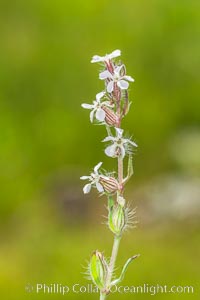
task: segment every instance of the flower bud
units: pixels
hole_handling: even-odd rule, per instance
[[[113,110],[109,109],[108,107],[104,105],[105,106],[102,106],[103,111],[104,109],[105,115],[105,121],[108,125],[116,127],[118,123],[118,119],[116,115]]]
[[[114,234],[119,235],[121,234],[126,224],[126,221],[125,208],[119,204],[114,205],[109,211],[109,217],[108,224],[110,229]]]
[[[92,256],[89,265],[89,272],[92,280],[99,290],[103,290],[105,287],[106,279],[108,272],[108,265],[102,253],[97,250],[92,254]]]
[[[111,193],[115,193],[119,188],[119,184],[117,180],[113,177],[100,176],[99,181],[100,183],[103,187],[106,192]]]

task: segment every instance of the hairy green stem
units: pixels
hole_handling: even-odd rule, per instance
[[[112,252],[111,258],[110,260],[109,271],[107,279],[107,286],[109,287],[111,282],[115,266],[115,264],[119,248],[120,240],[121,240],[121,236],[119,236],[115,235],[114,240]]]
[[[112,279],[115,266],[115,264],[119,248],[121,237],[122,236],[119,236],[115,235],[114,240],[112,251],[112,253],[109,266],[109,272],[106,281],[106,286],[108,290],[104,293],[100,293],[100,300],[102,300],[106,299],[107,295],[106,292],[109,292],[109,290]]]
[[[115,235],[114,237],[114,241],[113,245],[112,252],[109,265],[109,270],[108,275],[106,279],[106,288],[109,290],[107,291],[105,292],[109,292],[110,285],[112,280],[113,275],[118,252],[121,239],[121,235]],[[123,159],[120,155],[118,158],[118,179],[120,187],[122,187],[123,183]],[[106,293],[100,293],[100,300],[102,300],[106,299],[107,295]],[[122,193],[122,190],[120,190],[117,195],[118,198]]]
[[[105,300],[107,296],[105,293],[100,293],[100,300]]]

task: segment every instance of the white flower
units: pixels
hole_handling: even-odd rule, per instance
[[[119,50],[114,50],[116,51],[111,52],[113,53],[107,54],[104,56],[94,55],[92,58],[91,63],[102,62],[108,62],[108,61],[121,55],[121,51]]]
[[[114,83],[116,83],[119,88],[123,90],[128,89],[129,85],[129,83],[128,81],[134,82],[134,80],[131,76],[125,75],[121,75],[121,71],[123,67],[123,65],[119,66],[117,66],[114,70],[114,74],[112,74],[107,70],[104,71],[99,74],[99,79],[103,80],[108,79],[109,79],[109,81],[107,85],[107,91],[108,93],[112,93],[114,89]]]
[[[83,103],[81,106],[86,109],[91,109],[90,116],[90,121],[93,122],[94,118],[94,114],[98,121],[103,122],[105,119],[106,114],[102,107],[103,106],[114,107],[107,101],[105,101],[101,102],[101,98],[105,95],[105,92],[101,92],[96,95],[96,100],[93,101],[93,104],[87,104]]]
[[[137,147],[137,144],[130,140],[131,139],[126,139],[122,137],[123,133],[123,130],[119,128],[116,128],[115,127],[117,136],[116,137],[110,136],[106,137],[102,142],[107,142],[111,141],[112,143],[112,145],[108,146],[105,150],[105,154],[110,157],[115,157],[119,155],[121,155],[123,159],[124,158],[128,144],[129,144],[132,146]],[[120,149],[120,154],[119,152]]]
[[[101,183],[99,182],[100,178],[104,178],[106,179],[108,177],[99,174],[98,171],[102,164],[102,162],[99,162],[94,168],[94,172],[91,173],[90,176],[83,176],[79,178],[82,180],[88,180],[91,182],[87,184],[83,187],[83,191],[85,195],[86,194],[90,192],[92,186],[96,186],[97,189],[100,193],[105,191]]]

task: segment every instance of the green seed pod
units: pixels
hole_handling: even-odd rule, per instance
[[[110,229],[114,234],[119,235],[121,234],[126,224],[126,220],[125,209],[122,205],[118,204],[116,204],[116,205],[110,208],[109,211],[109,215],[108,224]]]
[[[92,280],[99,290],[101,290],[105,289],[105,284],[108,271],[108,265],[102,253],[97,250],[92,254],[92,256],[89,265],[89,272]]]

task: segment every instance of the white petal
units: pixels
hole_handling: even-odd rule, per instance
[[[104,190],[103,186],[98,182],[96,182],[96,187],[99,192],[103,192]]]
[[[103,120],[104,122],[105,116],[105,111],[103,109],[99,108],[96,110],[96,119],[102,122]]]
[[[86,194],[90,192],[91,188],[91,184],[87,184],[83,187],[83,191],[85,195]]]
[[[119,80],[117,83],[118,87],[120,87],[122,89],[128,89],[129,85],[129,83],[127,81],[123,80]]]
[[[104,61],[104,57],[98,56],[99,55],[94,55],[92,58],[91,63],[101,62]]]
[[[129,143],[133,146],[138,147],[138,145],[134,142],[128,139],[126,141]]]
[[[109,177],[105,176],[106,175],[101,175],[100,177],[106,180],[109,180]]]
[[[82,103],[84,104],[81,104],[82,107],[86,109],[91,109],[95,107],[93,105]]]
[[[99,162],[94,168],[95,173],[98,173],[98,169],[101,167],[102,163],[103,162]]]
[[[127,75],[123,76],[123,79],[133,82],[136,81],[130,76]]]
[[[108,146],[105,150],[105,154],[110,157],[115,157],[116,145],[114,144],[110,146]]]
[[[81,176],[80,179],[82,180],[86,180],[90,179],[90,176]]]
[[[123,134],[123,132],[124,130],[120,128],[115,128],[117,135],[117,136],[121,138]]]
[[[99,79],[103,80],[109,78],[113,78],[112,74],[107,70],[104,71],[99,74]]]
[[[119,77],[120,77],[120,73],[122,68],[123,68],[123,65],[119,66],[117,66],[114,71],[115,74]]]
[[[110,81],[107,86],[107,91],[108,93],[112,93],[114,85],[114,82],[112,81]]]
[[[103,101],[103,104],[109,107],[112,107],[113,109],[114,105],[115,104],[111,104],[111,103],[107,101]]]
[[[101,141],[103,142],[114,141],[116,139],[114,137],[110,136],[109,136],[105,138]]]
[[[94,114],[95,110],[92,110],[90,113],[90,120],[92,124],[94,118]]]
[[[101,92],[96,95],[96,99],[99,103],[99,101],[105,94],[105,92]]]
[[[108,55],[110,59],[117,57],[121,55],[121,51],[117,49],[118,50],[114,50],[111,54]]]

